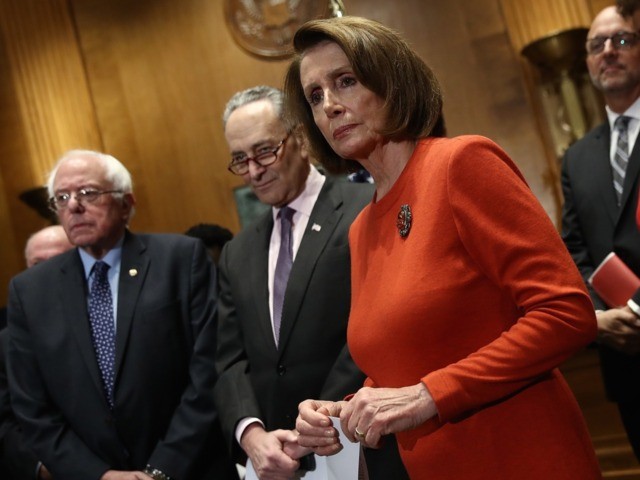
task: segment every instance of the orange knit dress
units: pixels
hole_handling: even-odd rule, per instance
[[[413,430],[396,434],[402,457],[412,480],[470,479],[557,480],[585,480],[601,478],[590,438],[576,400],[556,367],[595,338],[597,328],[593,308],[579,274],[549,218],[510,159],[496,144],[480,136],[421,140],[399,179],[385,196],[366,207],[351,227],[350,242],[352,261],[352,305],[347,338],[353,358],[368,377],[366,385],[376,387],[402,387],[424,382],[434,399],[440,416]],[[413,219],[407,237],[401,237],[396,222],[402,205],[408,205]]]

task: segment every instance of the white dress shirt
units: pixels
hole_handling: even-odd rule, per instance
[[[296,211],[292,220],[292,245],[294,261],[315,204],[326,179],[315,167],[311,166],[303,191],[298,197],[287,205]],[[273,318],[273,290],[275,271],[281,240],[280,229],[280,220],[278,216],[280,208],[272,207],[273,225],[269,248],[268,271],[269,305],[272,329],[275,344],[275,332]],[[264,428],[264,424],[260,419],[253,417],[246,417],[239,421],[236,427],[235,436],[239,444],[244,431],[251,423],[260,423]]]
[[[640,96],[622,115],[630,118],[627,130],[628,132],[628,137],[629,155],[631,154],[640,131]],[[610,158],[610,162],[613,164],[618,138],[618,132],[614,125],[616,120],[620,115],[620,114],[614,112],[607,106],[605,107],[611,131]]]

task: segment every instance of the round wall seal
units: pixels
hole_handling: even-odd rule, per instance
[[[259,56],[275,58],[283,58],[291,55],[292,51],[291,41],[298,27],[307,21],[313,19],[326,17],[329,10],[329,0],[224,0],[226,22],[234,38],[239,45],[251,53]]]

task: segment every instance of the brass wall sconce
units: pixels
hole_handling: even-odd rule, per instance
[[[553,143],[553,148],[557,158],[561,158],[570,145],[604,120],[604,111],[602,99],[591,83],[586,66],[586,54],[585,45],[588,28],[574,28],[561,31],[536,40],[525,46],[521,53],[535,66],[538,73],[537,89],[546,125]]]

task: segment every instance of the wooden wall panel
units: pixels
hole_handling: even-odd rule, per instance
[[[134,8],[129,1],[73,0],[73,7],[105,148],[122,159],[133,171],[140,208],[134,223],[135,229],[180,231],[199,221],[214,221],[237,231],[238,224],[232,190],[240,181],[226,172],[227,150],[222,133],[220,115],[227,99],[234,91],[259,83],[279,86],[288,62],[260,59],[247,53],[235,44],[225,26],[221,3],[195,0],[177,3],[164,0],[139,1]],[[510,49],[503,21],[496,0],[443,2],[407,1],[393,4],[379,0],[352,0],[347,3],[347,13],[368,16],[401,30],[436,71],[444,86],[446,96],[445,113],[451,134],[480,133],[495,139],[514,157],[552,216],[555,207],[543,178],[545,173],[544,153],[527,103],[517,60]]]
[[[242,182],[226,171],[228,152],[219,118],[227,100],[235,91],[260,83],[280,86],[288,61],[257,58],[236,45],[225,25],[222,1],[198,0],[109,0],[0,0],[0,20],[8,61],[9,89],[19,101],[3,117],[18,119],[18,125],[5,130],[13,139],[0,148],[15,150],[0,162],[2,178],[12,178],[5,193],[11,218],[29,218],[18,211],[23,208],[15,198],[18,192],[35,182],[65,148],[73,147],[100,148],[120,158],[133,173],[139,209],[132,228],[141,231],[183,231],[195,222],[215,222],[237,231],[239,224],[232,190]],[[384,0],[346,0],[347,13],[374,18],[401,31],[437,74],[444,88],[446,119],[450,135],[477,133],[493,138],[510,154],[553,219],[557,214],[554,186],[545,182],[549,175],[544,146],[520,66],[521,59],[511,46],[499,0],[406,0],[397,3]],[[20,246],[26,237],[14,241]],[[23,153],[18,162],[15,151]]]
[[[100,137],[94,121],[93,109],[72,20],[69,15],[67,0],[1,0],[0,5],[0,70],[2,81],[0,85],[0,123],[1,127],[0,158],[0,175],[3,199],[0,203],[0,257],[3,267],[0,271],[0,304],[4,304],[8,279],[24,267],[23,248],[30,233],[49,223],[17,199],[20,193],[43,184],[47,173],[61,152],[80,144],[100,148]]]
[[[139,231],[182,231],[196,222],[215,222],[237,231],[239,226],[232,190],[242,182],[226,171],[228,155],[220,117],[226,101],[235,91],[258,84],[280,86],[288,61],[262,59],[247,53],[236,44],[225,26],[222,0],[0,0],[0,173],[0,303],[4,303],[8,278],[23,268],[23,246],[28,234],[47,223],[16,199],[19,192],[39,184],[57,156],[70,147],[98,148],[119,157],[133,173],[139,205],[133,228]],[[494,139],[510,154],[553,219],[557,218],[557,185],[549,184],[550,172],[543,137],[530,96],[532,85],[518,47],[555,29],[588,24],[595,13],[614,2],[602,0],[542,0],[523,2],[538,12],[525,18],[517,0],[402,0],[345,0],[347,13],[376,19],[400,31],[434,70],[444,87],[445,115],[449,135],[480,134]],[[599,423],[594,435],[604,436],[613,427]],[[511,22],[523,28],[509,38]],[[601,392],[593,402],[603,402]],[[560,16],[570,21],[558,24]]]
[[[33,186],[38,185],[62,150],[79,143],[96,146],[100,145],[98,132],[94,120],[93,109],[72,21],[68,14],[67,0],[53,0],[45,2],[37,0],[3,0],[0,4],[0,25],[4,35],[7,57],[12,67],[9,73],[9,78],[14,88],[24,134],[29,152],[28,160],[33,170]]]
[[[17,163],[26,156],[26,144],[22,141],[22,137],[15,99],[15,94],[12,83],[8,81],[0,81],[0,263],[2,267],[0,271],[0,306],[4,304],[8,282],[11,277],[23,268],[19,246],[18,233],[14,228],[14,215],[26,215],[27,219],[35,220],[35,214],[25,205],[20,205],[15,195],[16,189],[12,184],[19,183],[28,184],[29,179],[21,179],[20,175],[10,169],[13,163]],[[7,57],[4,39],[0,36],[0,78],[5,79],[10,78],[11,67]]]
[[[214,222],[237,231],[239,226],[232,189],[242,182],[226,170],[228,151],[223,135],[220,117],[227,99],[236,91],[259,83],[280,86],[286,62],[267,61],[250,56],[235,44],[224,24],[222,2],[195,0],[177,2],[164,0],[138,1],[134,8],[131,1],[76,0],[74,9],[100,127],[106,150],[120,158],[133,172],[139,209],[133,227],[138,230],[180,232],[198,222]]]
[[[592,18],[599,12],[606,7],[615,4],[615,2],[611,0],[591,0],[587,3],[589,3],[591,15]]]

